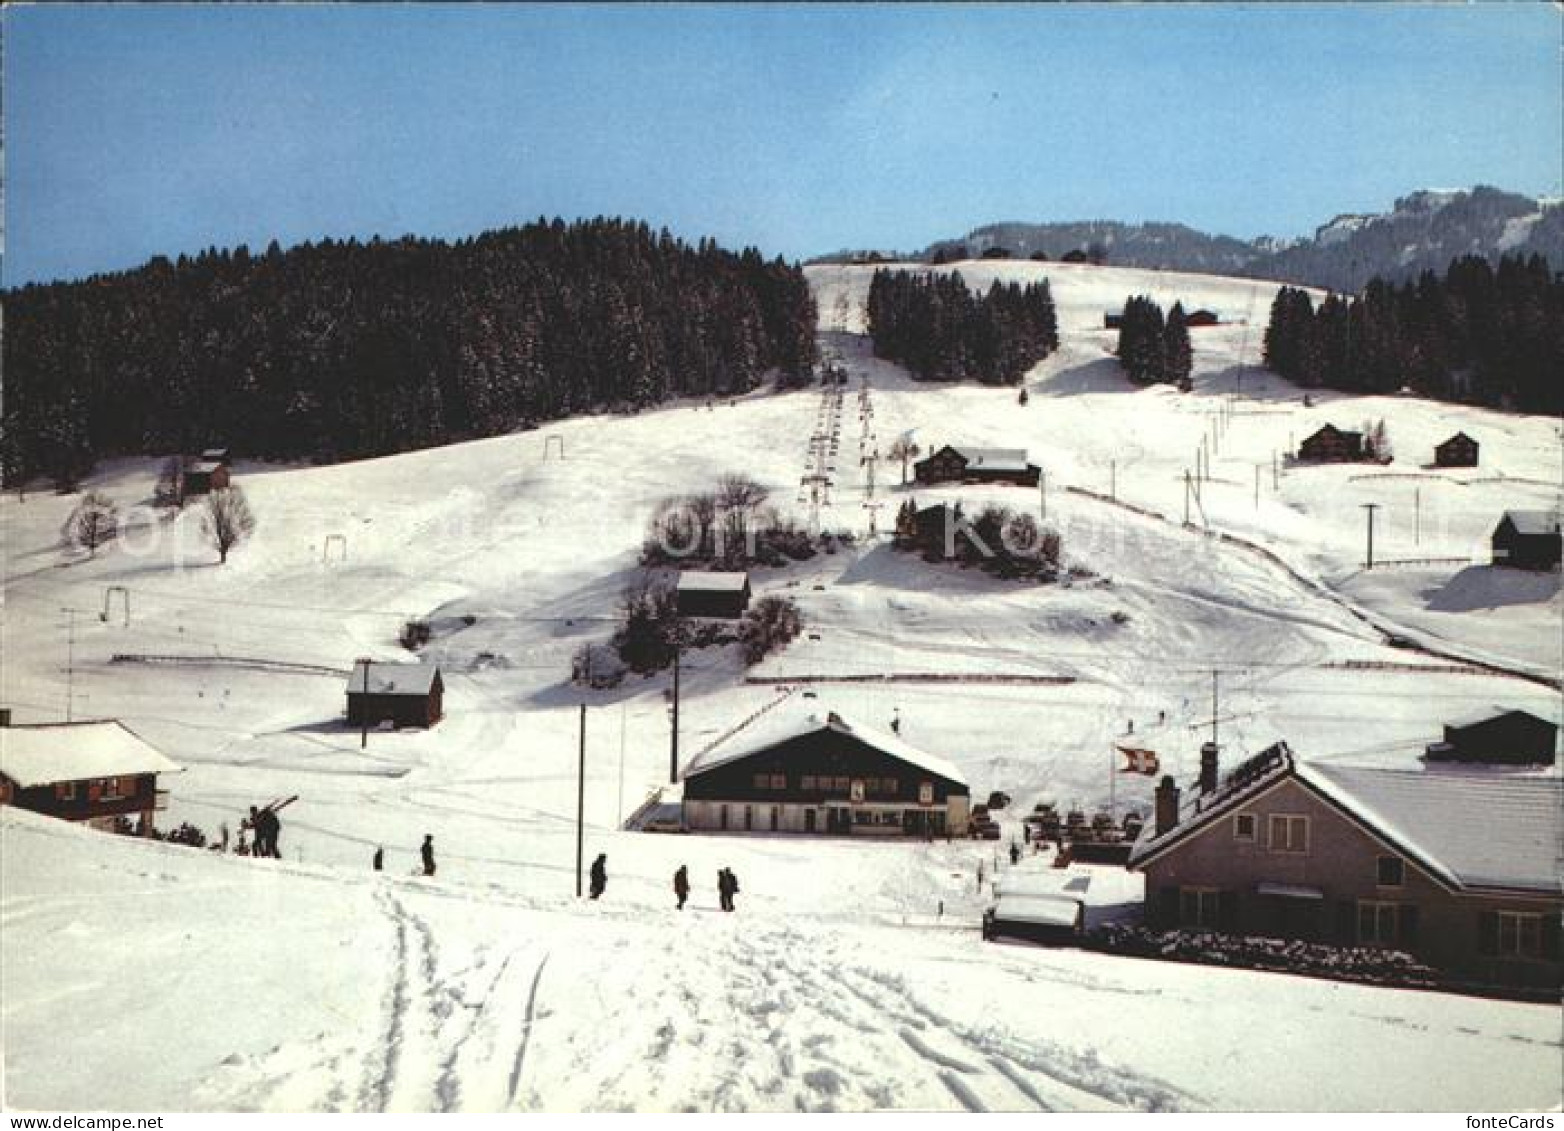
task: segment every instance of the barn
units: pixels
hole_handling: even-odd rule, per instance
[[[0,805],[11,805],[49,816],[111,831],[119,821],[135,820],[144,835],[153,832],[156,812],[166,808],[165,791],[158,789],[158,775],[178,772],[182,769],[118,721],[102,721],[0,726]]]
[[[1435,465],[1439,467],[1476,467],[1479,461],[1479,443],[1463,432],[1458,432],[1435,447]]]
[[[1155,793],[1155,816],[1135,844],[1129,867],[1146,875],[1146,923],[1154,929],[1182,928],[1410,952],[1425,963],[1472,982],[1552,987],[1560,985],[1560,917],[1564,907],[1556,854],[1564,829],[1564,780],[1493,772],[1386,769],[1301,761],[1281,742],[1249,760],[1219,782],[1214,770],[1186,793],[1166,776]]]
[[[1561,547],[1560,523],[1558,516],[1552,512],[1536,510],[1511,510],[1505,512],[1492,535],[1492,565],[1534,570],[1549,570],[1560,566]]]
[[[432,728],[443,716],[443,680],[437,665],[381,663],[359,659],[347,683],[347,721],[353,726],[376,726],[388,720],[398,727]]]
[[[230,486],[230,470],[227,463],[203,458],[190,462],[184,469],[182,479],[183,493],[185,497],[201,496]]]
[[[680,616],[725,619],[736,619],[744,614],[751,598],[750,582],[746,572],[714,572],[684,571],[679,574],[676,592],[677,611]]]
[[[961,448],[945,445],[914,465],[915,477],[919,483],[930,484],[947,482],[980,483],[1000,482],[1033,487],[1038,485],[1041,473],[1039,466],[1029,463],[1026,449]]]
[[[1303,439],[1298,448],[1298,459],[1317,462],[1354,462],[1366,459],[1362,432],[1340,430],[1328,423],[1314,433]]]
[[[970,789],[963,774],[947,760],[918,749],[895,735],[864,727],[833,712],[796,710],[780,717],[768,715],[734,737],[698,755],[683,774],[683,821],[691,831],[769,832],[853,836],[935,836],[965,832],[970,810]]]
[[[1552,722],[1522,710],[1495,708],[1444,724],[1444,739],[1425,748],[1428,760],[1520,765],[1550,765],[1554,762],[1558,727]]]

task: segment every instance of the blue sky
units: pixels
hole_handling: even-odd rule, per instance
[[[543,216],[633,215],[678,233],[800,257],[853,245],[913,249],[993,220],[1167,219],[1237,236],[1302,234],[1339,211],[1383,209],[1412,188],[1488,185],[1558,195],[1561,176],[1560,8],[1543,4],[1452,6],[1005,6],[314,6],[6,7],[4,11],[6,284],[85,275],[205,247],[371,234],[458,236]]]

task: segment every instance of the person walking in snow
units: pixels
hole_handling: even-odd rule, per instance
[[[728,912],[734,911],[733,896],[738,892],[738,885],[734,873],[728,868],[719,869],[718,881],[719,899],[721,910]]]
[[[673,888],[678,902],[677,909],[682,911],[688,897],[690,889],[686,866],[681,865],[674,874],[673,881]]]
[[[1009,852],[1010,859],[1013,867],[1018,863],[1021,853],[1019,846],[1013,840]]]
[[[383,847],[377,846],[372,859],[372,866],[374,871],[379,872],[383,870],[383,863],[384,859],[383,852]]]
[[[735,874],[730,868],[727,871],[728,889],[727,900],[727,909],[730,913],[735,910],[734,901],[734,897],[739,891],[739,884]]]
[[[606,888],[606,854],[599,854],[592,864],[590,872],[590,899],[596,900],[602,895]]]
[[[436,869],[434,854],[434,848],[431,834],[426,834],[421,847],[421,856],[423,867],[423,875],[431,877],[435,875]]]

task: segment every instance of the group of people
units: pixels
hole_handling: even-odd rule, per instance
[[[281,858],[278,843],[280,832],[280,820],[272,807],[260,809],[251,804],[248,818],[243,822],[241,827],[250,829],[254,839],[249,853],[255,857]]]
[[[423,875],[433,877],[436,872],[432,835],[426,834],[420,850]],[[378,845],[372,857],[372,866],[375,871],[382,871],[384,864],[384,848]]]
[[[736,876],[730,868],[719,869],[717,885],[721,910],[728,912],[735,910],[733,898],[740,890]],[[681,865],[673,875],[673,888],[677,901],[677,909],[682,911],[691,892],[687,866]]]

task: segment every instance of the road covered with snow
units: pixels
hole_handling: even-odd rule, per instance
[[[748,671],[731,648],[691,652],[682,675],[681,765],[755,710],[836,710],[955,762],[981,801],[994,788],[1014,796],[1004,843],[874,844],[769,836],[657,836],[621,831],[624,820],[669,774],[667,674],[587,693],[567,683],[575,649],[607,637],[657,502],[740,470],[770,487],[773,505],[808,520],[801,480],[821,397],[815,390],[573,419],[511,436],[331,467],[237,466],[260,526],[222,567],[198,537],[196,512],[166,522],[134,507],[151,497],[155,460],[104,464],[85,485],[118,499],[130,528],[92,559],[62,553],[57,535],[72,498],[0,499],[5,551],[2,698],[20,722],[117,717],[182,766],[161,822],[234,832],[248,805],[292,794],[275,863],[131,842],[5,812],[0,898],[6,1103],[14,1107],[288,1110],[1467,1109],[1557,1106],[1561,1083],[1559,1009],[979,942],[978,881],[1036,801],[1093,808],[1108,802],[1112,743],[1132,735],[1187,779],[1210,732],[1213,682],[1225,761],[1285,738],[1300,757],[1412,766],[1446,720],[1498,703],[1559,717],[1554,688],[1388,644],[1388,631],[1530,675],[1558,669],[1559,575],[1510,575],[1482,566],[1482,542],[1502,508],[1556,505],[1558,422],[1406,399],[1302,395],[1257,366],[1272,284],[1059,264],[978,264],[971,272],[1046,273],[1060,302],[1064,346],[1028,376],[1028,406],[1010,389],[919,385],[871,355],[861,332],[862,268],[812,268],[826,342],[850,372],[834,486],[820,521],[857,541],[787,569],[756,571],[755,591],[795,597],[806,634]],[[1026,586],[901,555],[867,535],[875,501],[882,531],[904,497],[1045,509],[1082,574],[1068,585]],[[1134,292],[1213,309],[1233,324],[1195,331],[1196,391],[1134,390],[1119,374],[1100,318]],[[904,489],[891,461],[879,461],[873,497],[859,455],[907,432],[927,449],[945,442],[1027,446],[1048,488]],[[346,674],[357,657],[440,664],[447,717],[431,731],[355,733],[341,722]],[[1385,415],[1399,461],[1388,468],[1277,466],[1269,457],[1326,420],[1352,427]],[[1205,521],[1250,546],[1182,526],[1183,474],[1220,409],[1230,415],[1202,499]],[[585,858],[608,854],[609,892],[598,904],[575,900],[578,728],[586,703]],[[1386,555],[1474,558],[1471,565],[1360,570],[1363,501],[1378,501]],[[1430,473],[1422,449],[1459,428],[1483,442],[1484,468]],[[1121,776],[1111,790],[1119,809],[1149,807],[1151,778]],[[718,913],[712,879],[726,865],[741,878],[738,913]],[[670,876],[682,862],[696,883],[691,910],[674,912]],[[433,639],[415,657],[396,638],[409,618],[428,621]],[[411,876],[423,835],[435,837],[437,877]],[[867,424],[852,409],[867,376],[875,413]]]

